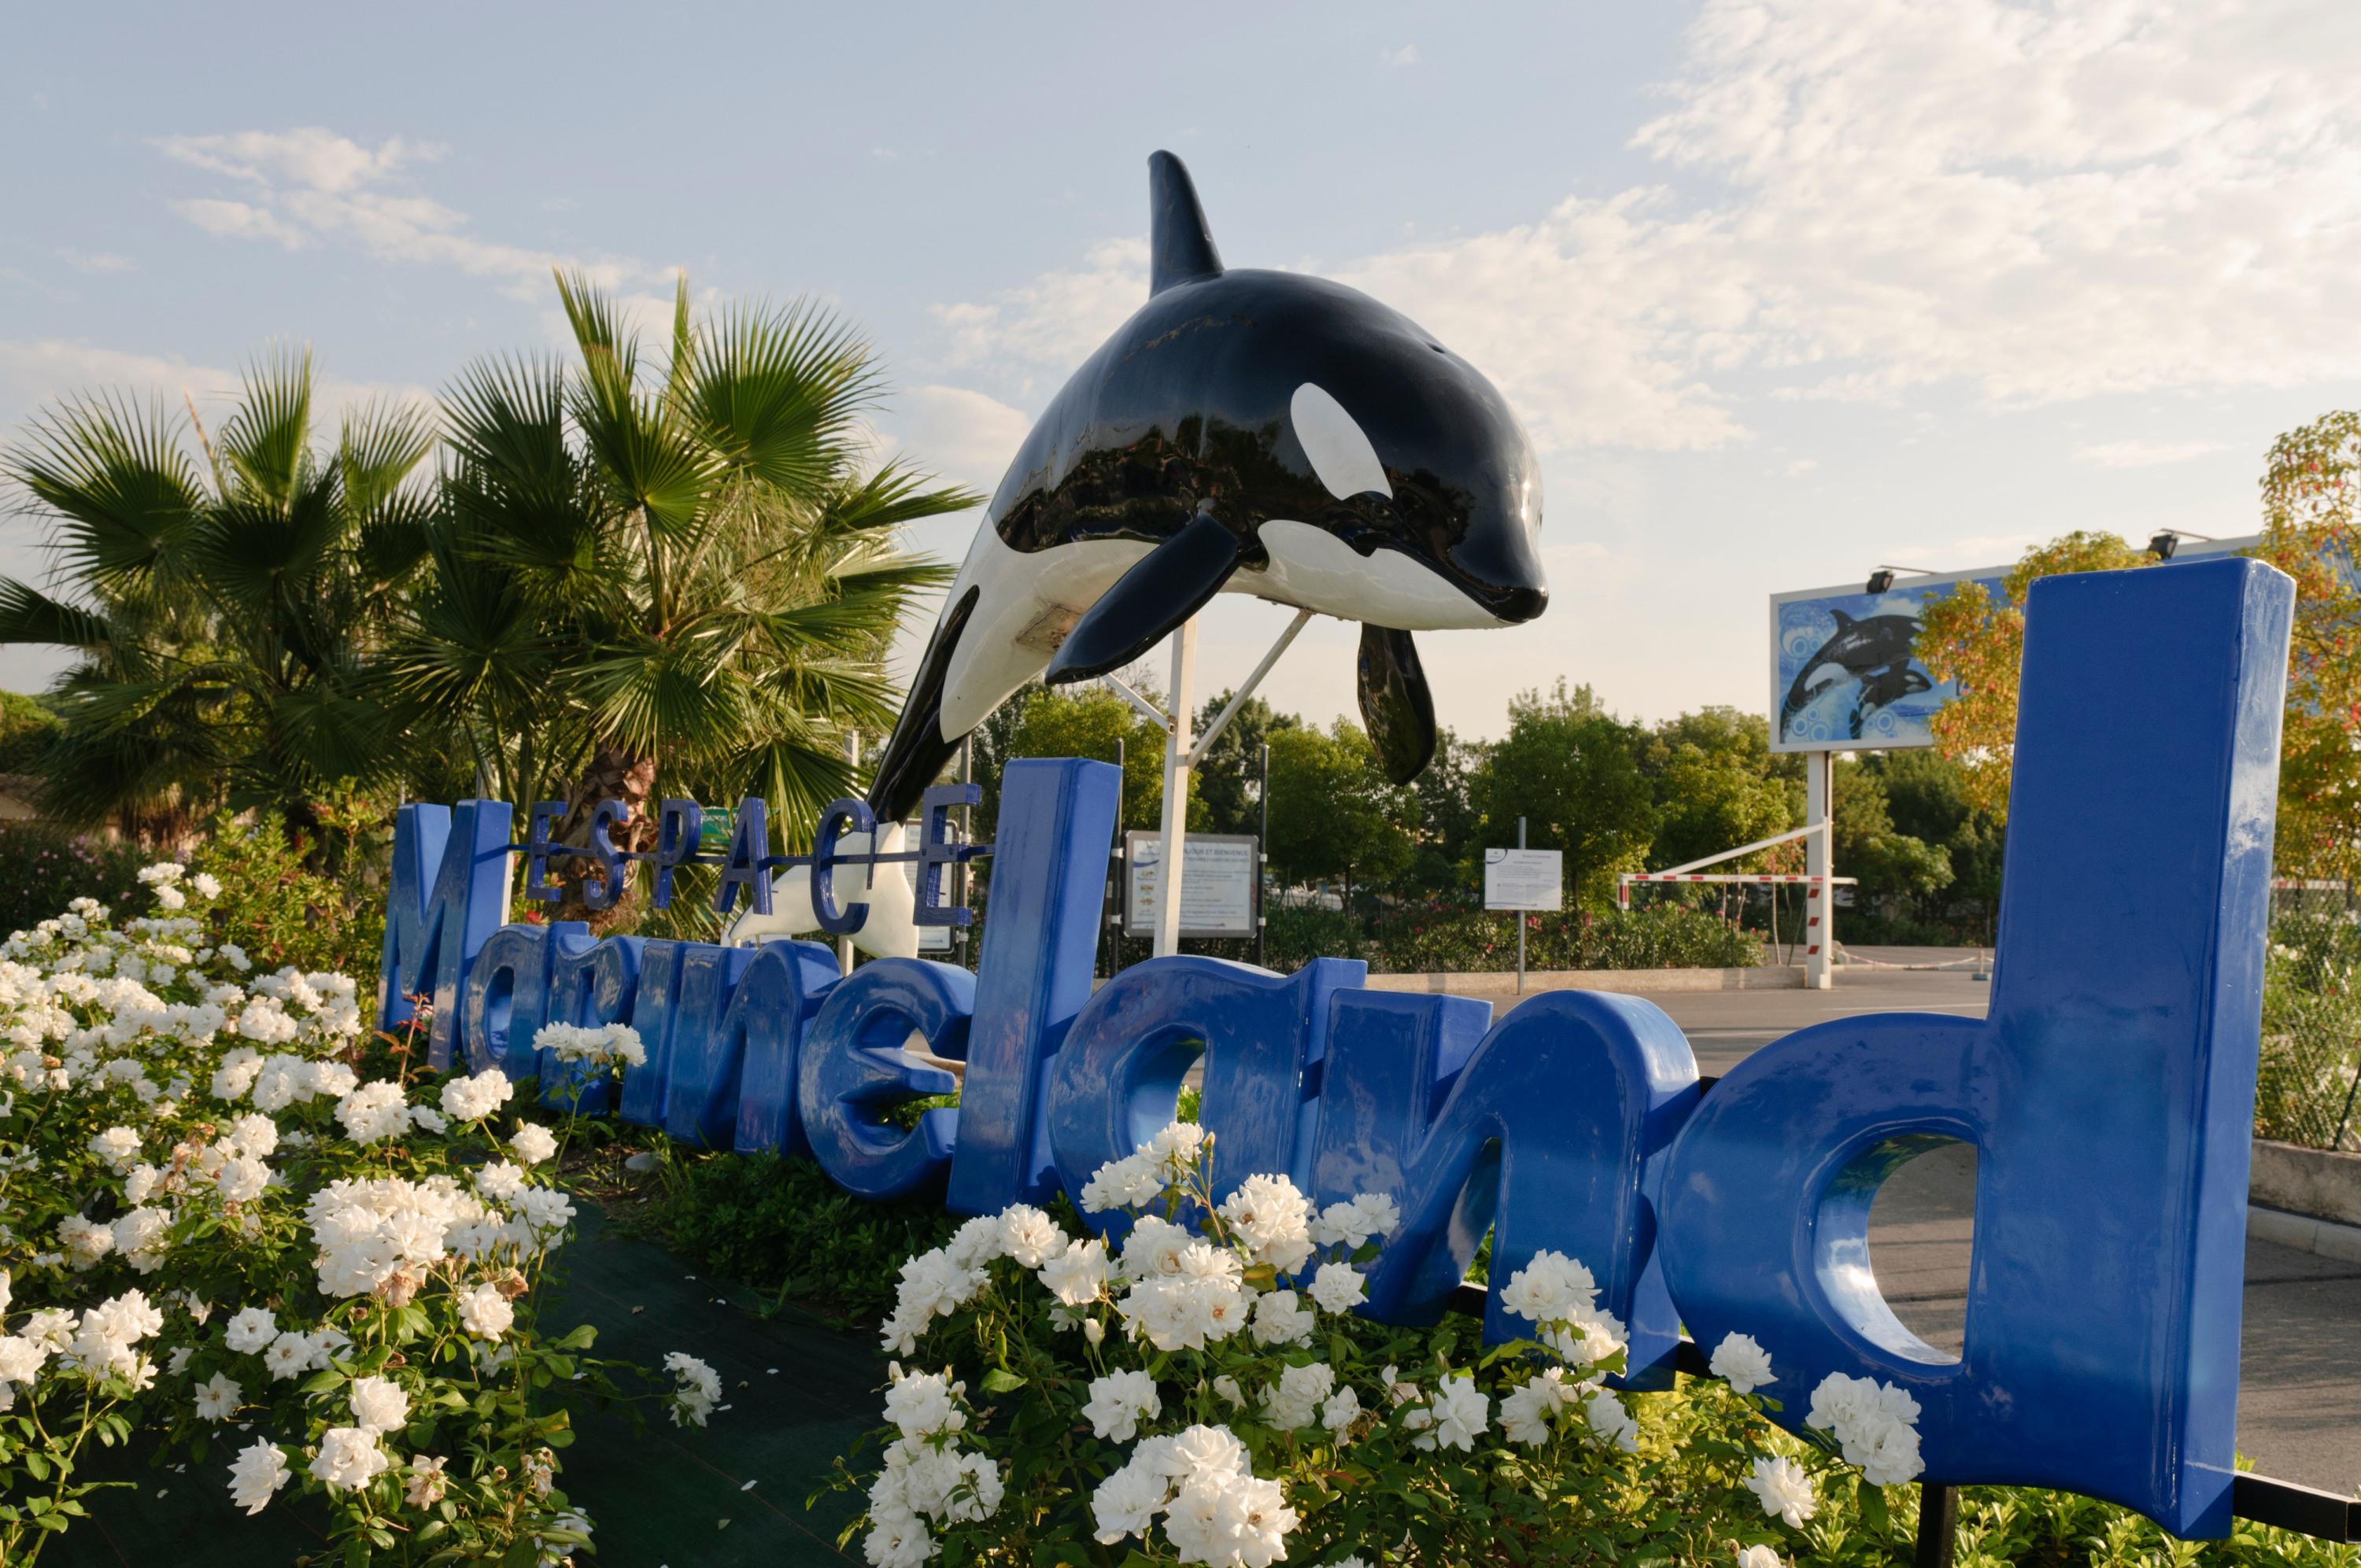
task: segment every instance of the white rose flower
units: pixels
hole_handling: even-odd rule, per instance
[[[319,1452],[308,1469],[332,1490],[359,1490],[389,1467],[391,1461],[381,1447],[377,1431],[360,1427],[330,1427],[322,1436]]]
[[[1366,1279],[1348,1264],[1331,1262],[1320,1266],[1309,1288],[1309,1294],[1321,1310],[1339,1313],[1349,1310],[1366,1299]]]
[[[229,1419],[242,1403],[243,1390],[239,1383],[220,1373],[216,1373],[194,1388],[194,1410],[198,1419],[219,1422]]]
[[[456,1122],[475,1122],[489,1116],[512,1097],[513,1087],[500,1068],[493,1065],[471,1076],[454,1078],[443,1085],[439,1101],[444,1113]]]
[[[1039,1268],[1069,1249],[1070,1240],[1046,1212],[1027,1204],[1015,1204],[1003,1211],[998,1219],[1003,1254],[1025,1268]]]
[[[1784,1456],[1757,1457],[1744,1484],[1757,1497],[1766,1515],[1782,1519],[1790,1528],[1801,1528],[1817,1511],[1817,1496],[1809,1473]]]
[[[348,1401],[357,1427],[375,1433],[386,1433],[400,1428],[406,1422],[410,1408],[409,1396],[394,1382],[378,1375],[356,1378],[348,1387]]]
[[[1710,1363],[1710,1371],[1726,1381],[1734,1393],[1744,1395],[1776,1380],[1768,1356],[1761,1345],[1750,1336],[1732,1332],[1726,1335],[1714,1351]]]
[[[278,1332],[273,1311],[260,1307],[248,1307],[235,1313],[229,1321],[225,1334],[226,1347],[238,1354],[253,1354],[269,1346]]]
[[[250,1515],[258,1515],[268,1506],[276,1491],[289,1481],[291,1473],[280,1450],[268,1440],[258,1440],[240,1453],[231,1467],[231,1493],[234,1503]]]
[[[1140,1420],[1155,1420],[1163,1409],[1154,1378],[1143,1371],[1120,1371],[1094,1379],[1089,1386],[1090,1397],[1081,1413],[1092,1422],[1094,1435],[1103,1441],[1131,1442],[1136,1436]]]
[[[479,1339],[496,1340],[504,1335],[513,1322],[514,1313],[511,1303],[491,1285],[482,1285],[459,1296],[457,1303],[458,1312],[463,1325],[468,1333]]]
[[[1775,1551],[1766,1545],[1755,1544],[1740,1549],[1737,1554],[1735,1568],[1784,1568]]]
[[[540,1164],[551,1158],[557,1151],[557,1140],[546,1128],[537,1124],[527,1123],[521,1125],[508,1142],[509,1148],[528,1166]]]

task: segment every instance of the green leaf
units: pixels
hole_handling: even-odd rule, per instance
[[[1027,1386],[1028,1379],[1004,1367],[994,1367],[988,1370],[983,1376],[982,1386],[985,1392],[993,1394],[1006,1393]]]

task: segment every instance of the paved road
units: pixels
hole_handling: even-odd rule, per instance
[[[2246,1254],[2239,1445],[2266,1475],[2337,1492],[2361,1490],[2361,1266],[2252,1240]],[[1872,1214],[1872,1258],[1896,1316],[1933,1345],[1956,1353],[1962,1342],[1966,1283],[1972,1234],[1973,1153],[1957,1146],[1923,1157],[1896,1174],[1881,1192]],[[1703,1074],[1719,1075],[1769,1041],[1805,1025],[1868,1012],[1915,1011],[1982,1017],[1990,986],[1966,973],[1847,970],[1833,992],[1665,992],[1652,998],[1685,1028]],[[1904,950],[1868,949],[1869,955],[1903,960],[1926,956]]]

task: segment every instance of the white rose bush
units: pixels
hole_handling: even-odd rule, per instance
[[[1579,1260],[1540,1252],[1500,1286],[1503,1307],[1531,1326],[1527,1337],[1486,1349],[1470,1324],[1391,1329],[1359,1317],[1367,1272],[1401,1223],[1392,1200],[1367,1193],[1317,1212],[1285,1176],[1251,1175],[1216,1203],[1210,1183],[1212,1135],[1178,1121],[1088,1182],[1080,1207],[1109,1221],[1104,1239],[1071,1234],[1043,1210],[1022,1204],[967,1222],[945,1245],[907,1259],[882,1339],[892,1362],[875,1468],[841,1467],[838,1486],[865,1488],[866,1510],[845,1533],[877,1568],[972,1563],[1213,1565],[1657,1562],[1772,1564],[1830,1549],[1830,1531],[1814,1521],[1825,1494],[1883,1515],[1883,1487],[1917,1475],[1916,1406],[1894,1387],[1832,1376],[1813,1398],[1819,1443],[1796,1441],[1768,1420],[1777,1371],[1753,1340],[1731,1334],[1713,1354],[1716,1376],[1664,1395],[1620,1392],[1625,1338]]]
[[[91,1448],[148,1440],[253,1514],[289,1496],[311,1495],[347,1561],[562,1560],[587,1541],[591,1522],[558,1485],[558,1453],[573,1441],[570,1409],[590,1401],[669,1405],[674,1419],[702,1425],[719,1390],[709,1367],[682,1352],[660,1371],[590,1358],[590,1326],[557,1332],[539,1321],[544,1283],[576,1214],[554,1176],[557,1137],[518,1115],[527,1102],[497,1069],[433,1077],[422,1069],[423,1030],[399,1039],[366,1030],[358,986],[345,974],[259,970],[235,943],[210,941],[203,914],[219,884],[168,861],[141,872],[158,913],[120,923],[90,899],[0,945],[0,1562],[27,1562],[85,1514],[93,1485],[76,1476]]]

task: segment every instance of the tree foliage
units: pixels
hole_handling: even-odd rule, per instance
[[[2022,661],[2026,593],[2034,580],[2063,573],[2135,568],[2151,561],[2112,533],[2077,532],[2028,551],[2006,578],[1998,602],[1978,583],[1963,582],[1925,609],[1914,652],[1938,682],[1958,682],[1962,695],[1938,709],[1929,722],[1938,749],[1963,769],[1962,784],[1971,805],[2004,821],[2017,714],[2018,675]]]
[[[1615,874],[1643,868],[1660,818],[1653,790],[1640,762],[1646,732],[1608,713],[1587,685],[1569,688],[1562,678],[1548,696],[1530,690],[1510,700],[1509,733],[1491,750],[1470,781],[1471,801],[1489,844],[1512,845],[1520,816],[1527,819],[1529,848],[1563,850],[1569,895],[1596,908],[1612,901]]]
[[[2267,530],[2255,554],[2295,577],[2299,590],[2283,732],[2277,860],[2285,875],[2361,881],[2361,527],[2356,527],[2355,499],[2361,483],[2361,411],[2335,411],[2279,437],[2270,449],[2261,487]]]
[[[1268,852],[1272,871],[1282,883],[1340,880],[1348,900],[1355,886],[1398,876],[1412,860],[1418,798],[1411,789],[1389,783],[1367,736],[1357,726],[1338,718],[1325,731],[1308,725],[1271,729],[1271,806]]]

